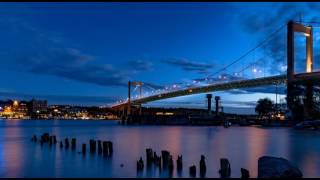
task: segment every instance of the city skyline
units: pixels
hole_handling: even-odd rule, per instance
[[[294,3],[264,3],[264,7],[259,3],[79,3],[2,3],[1,9],[2,13],[0,35],[3,40],[1,47],[1,74],[3,78],[0,94],[0,99],[11,98],[22,99],[41,98],[53,103],[68,103],[72,104],[101,105],[111,103],[127,97],[127,80],[136,80],[147,82],[156,87],[203,78],[215,72],[242,55],[273,31],[291,19],[297,20],[302,19],[317,21],[316,10],[320,3]],[[267,87],[244,90],[212,93],[222,97],[222,102],[234,108],[250,108],[256,100],[265,96],[275,100],[274,88]],[[204,94],[168,99],[164,103],[158,102],[150,103],[150,106],[172,106],[177,107],[187,105],[206,108]],[[268,63],[277,63],[277,68],[265,70],[267,74],[273,74],[273,70],[282,69],[281,62],[276,61]],[[315,69],[319,67],[317,50],[315,52]],[[318,32],[315,32],[315,41],[319,42]],[[262,53],[257,51],[253,56],[261,56]],[[248,61],[256,58],[251,56]]]

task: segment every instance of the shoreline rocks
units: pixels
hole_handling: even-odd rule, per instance
[[[259,158],[258,163],[258,178],[302,178],[302,174],[300,170],[296,167],[292,165],[289,161],[283,158],[274,157],[268,156],[264,156]]]

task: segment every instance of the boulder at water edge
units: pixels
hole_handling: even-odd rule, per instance
[[[294,166],[287,160],[283,158],[272,157],[268,156],[264,156],[259,158],[258,163],[258,178],[300,178],[303,176],[301,172],[298,168]]]

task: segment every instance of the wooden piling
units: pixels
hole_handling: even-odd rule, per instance
[[[102,144],[103,142],[102,146],[103,144],[103,155],[106,156],[108,155],[108,145],[107,141],[103,141]]]
[[[68,149],[69,147],[69,139],[67,138],[65,138],[65,148]]]
[[[195,178],[196,176],[196,166],[194,165],[192,166],[190,166],[189,169],[189,173],[190,177]]]
[[[169,155],[168,166],[169,174],[172,175],[173,171],[174,168],[172,155]]]
[[[96,152],[96,141],[92,139],[89,141],[90,149],[90,153],[92,154]]]
[[[244,179],[250,178],[250,175],[248,170],[243,168],[241,168],[241,178]]]
[[[83,155],[86,154],[86,144],[84,142],[82,145],[82,153]]]
[[[34,142],[37,142],[37,136],[35,135],[34,134],[31,140]]]
[[[49,145],[51,146],[53,142],[53,137],[51,135],[49,138]]]
[[[229,162],[228,159],[225,158],[221,158],[220,161],[220,169],[219,171],[221,178],[229,178],[231,174],[231,167]]]
[[[137,160],[137,171],[143,171],[144,165],[144,163],[141,156],[138,162]]]
[[[200,166],[200,177],[203,178],[204,178],[206,173],[206,169],[205,156],[203,155],[201,155],[201,159],[199,164]]]
[[[41,135],[41,140],[43,143],[47,143],[49,140],[49,133],[43,133],[42,137]]]
[[[97,141],[98,145],[98,154],[101,154],[102,152],[102,147],[101,140],[99,140]]]
[[[153,150],[151,148],[147,148],[146,151],[146,156],[147,166],[150,166],[152,164],[154,156],[153,158]]]
[[[53,143],[56,144],[57,142],[55,134],[53,137]]]
[[[178,154],[178,158],[176,162],[177,162],[177,170],[180,171],[181,171],[183,166],[182,163],[182,154],[180,157]]]
[[[113,153],[113,145],[111,141],[107,141],[108,145],[108,154],[110,157]]]
[[[76,138],[72,138],[71,143],[71,149],[74,150],[76,149]]]
[[[64,142],[60,141],[60,148],[63,148],[63,143]]]
[[[169,157],[170,153],[168,151],[164,150],[162,152],[161,150],[162,158],[162,164],[164,169],[166,169],[168,166]]]

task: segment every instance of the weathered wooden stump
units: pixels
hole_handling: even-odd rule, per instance
[[[45,133],[41,136],[41,140],[43,143],[47,143],[49,140],[49,133]]]
[[[205,156],[203,155],[201,155],[200,164],[199,162],[200,168],[200,177],[203,178],[205,177],[206,173],[206,169]]]
[[[166,169],[168,166],[169,159],[170,153],[168,151],[164,150],[162,152],[161,150],[162,158],[162,164],[164,169]]]
[[[92,154],[96,152],[96,141],[92,139],[89,141],[90,149],[90,153]]]
[[[51,146],[53,142],[53,137],[51,136],[49,136],[49,145]]]
[[[172,175],[174,167],[174,163],[173,160],[172,155],[169,155],[169,159],[168,164],[169,175]]]
[[[102,147],[101,140],[99,140],[97,141],[98,147],[98,154],[101,154],[102,152]]]
[[[72,138],[71,141],[71,149],[74,150],[76,149],[76,138]]]
[[[108,149],[108,154],[110,157],[113,153],[113,143],[111,141],[107,141],[108,147],[107,145]]]
[[[107,141],[103,141],[102,143],[103,147],[103,155],[106,156],[108,155],[108,145]]]
[[[156,154],[156,152],[154,152],[153,159],[154,157],[154,162],[156,166],[161,166],[161,157]]]
[[[229,178],[231,174],[231,169],[230,164],[228,160],[229,159],[223,158],[221,158],[220,161],[220,169],[219,171],[221,178]]]
[[[55,134],[53,137],[53,143],[56,144],[57,142]]]
[[[84,142],[82,145],[82,154],[85,155],[86,153],[86,144]]]
[[[195,178],[196,176],[196,166],[194,165],[192,166],[190,166],[189,169],[189,173],[190,177]]]
[[[152,165],[153,159],[154,158],[153,155],[153,150],[151,148],[147,148],[146,151],[146,156],[147,166],[148,166]]]
[[[68,149],[69,147],[69,139],[67,138],[65,138],[65,148]]]
[[[241,178],[245,179],[250,178],[250,175],[248,170],[243,168],[241,168]]]
[[[37,142],[37,136],[35,135],[34,134],[31,140],[31,141],[36,142]]]
[[[144,167],[144,163],[142,159],[142,158],[141,156],[138,162],[137,160],[137,171],[142,171]]]
[[[177,169],[179,173],[181,171],[183,166],[182,161],[182,154],[180,157],[178,154],[178,158],[176,162],[177,164]]]

